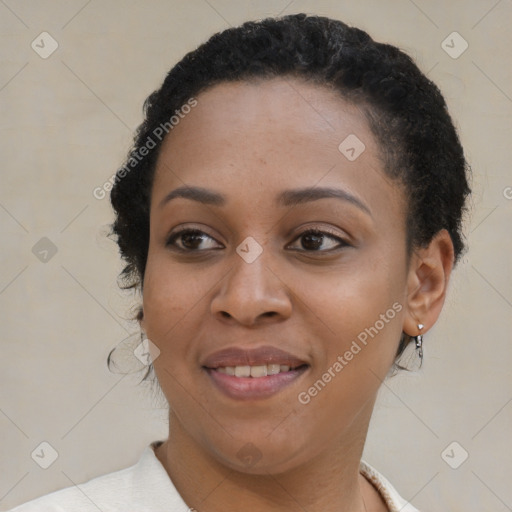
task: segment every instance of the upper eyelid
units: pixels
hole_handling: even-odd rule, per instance
[[[212,235],[203,229],[191,227],[183,227],[167,235],[166,240],[168,242],[180,236],[181,234],[191,232],[196,232],[205,235],[214,240],[218,243],[224,245],[223,243],[219,241],[216,237]]]
[[[346,246],[350,245],[348,241],[343,237],[332,233],[328,230],[315,228],[309,228],[302,231],[296,235],[291,243],[295,242],[298,239],[302,236],[309,233],[319,233],[328,237],[334,239],[342,246]],[[308,252],[329,252],[327,251],[305,251]]]

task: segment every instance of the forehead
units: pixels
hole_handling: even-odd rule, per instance
[[[317,143],[323,141],[325,145],[351,133],[359,133],[370,146],[374,146],[374,141],[368,130],[367,121],[361,108],[343,99],[338,92],[324,86],[290,77],[270,78],[251,81],[225,82],[215,85],[200,93],[197,98],[197,106],[188,114],[181,119],[179,123],[167,137],[164,146],[171,144],[178,136],[182,144],[184,138],[205,136],[203,142],[219,139],[227,140],[241,132],[249,132],[253,135],[260,135],[268,134],[273,146],[286,141],[296,141],[296,146],[304,138],[313,138],[312,142]]]
[[[384,201],[387,194],[397,194],[398,185],[385,175],[377,142],[370,129],[362,109],[346,101],[335,91],[323,86],[293,78],[276,78],[246,82],[229,82],[218,84],[197,95],[197,105],[181,118],[164,140],[157,164],[152,202],[161,198],[171,189],[185,184],[220,189],[235,195],[247,190],[267,192],[267,196],[277,196],[280,190],[296,187],[333,186],[341,183],[345,188],[361,195],[380,195]]]

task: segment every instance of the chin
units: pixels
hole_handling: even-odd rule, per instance
[[[214,442],[209,446],[209,450],[213,457],[222,465],[241,473],[256,475],[264,475],[285,473],[303,464],[312,457],[311,451],[311,442],[309,442],[309,449],[306,449],[306,444],[301,441],[301,435],[297,436],[291,433],[285,438],[281,435],[272,439],[272,435],[267,436],[260,430],[259,434],[252,436],[237,436],[237,439],[228,438],[220,442]]]

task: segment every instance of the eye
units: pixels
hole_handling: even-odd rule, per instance
[[[341,238],[329,232],[316,229],[310,229],[300,234],[295,240],[296,241],[301,240],[300,247],[296,247],[288,246],[293,249],[301,251],[316,252],[327,252],[336,250],[349,245],[348,243]]]
[[[215,250],[224,248],[225,247],[212,237],[203,231],[196,229],[184,228],[170,235],[165,245],[182,252],[200,252],[208,250]],[[350,245],[340,237],[330,232],[317,229],[310,229],[300,234],[294,241],[301,240],[300,247],[287,246],[295,250],[311,252],[329,252]]]
[[[166,243],[167,248],[168,246],[183,252],[197,252],[210,249],[218,249],[224,247],[212,237],[206,233],[198,229],[188,229],[183,229],[175,233],[171,234]]]

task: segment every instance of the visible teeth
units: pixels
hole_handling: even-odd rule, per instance
[[[235,369],[235,376],[238,377],[249,377],[251,372],[251,367],[249,366],[236,366]]]
[[[257,365],[251,366],[247,365],[241,366],[235,366],[219,367],[215,369],[220,373],[238,377],[250,377],[257,378],[267,376],[276,375],[282,372],[286,372],[290,371],[290,366],[271,363],[267,365]]]
[[[260,377],[267,376],[267,365],[263,365],[259,366],[251,366],[250,369],[250,373],[251,377]]]
[[[268,364],[267,367],[267,375],[274,375],[280,373],[280,365],[278,364]]]

